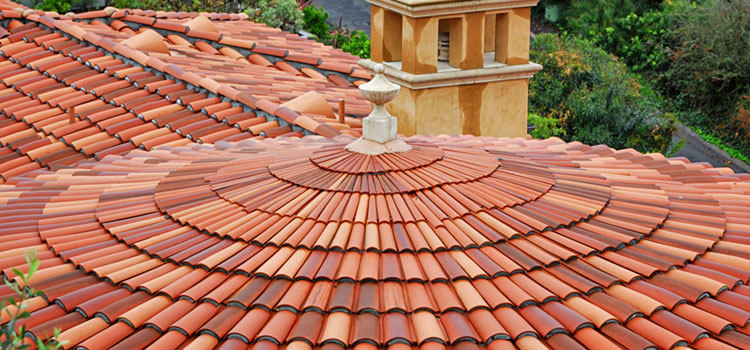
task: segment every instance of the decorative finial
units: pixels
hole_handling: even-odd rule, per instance
[[[371,155],[376,155],[386,153],[404,152],[409,151],[412,147],[397,138],[397,119],[389,114],[385,108],[385,104],[395,99],[399,92],[401,86],[391,83],[382,73],[386,70],[382,64],[376,64],[374,67],[375,77],[369,82],[359,87],[361,94],[368,100],[373,103],[373,109],[369,116],[363,119],[362,128],[362,138],[346,146],[348,151]]]

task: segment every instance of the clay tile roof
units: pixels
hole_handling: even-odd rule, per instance
[[[66,348],[89,349],[381,348],[478,348],[483,349],[746,348],[750,341],[750,175],[683,159],[562,141],[459,136],[417,136],[403,139],[413,147],[410,152],[368,156],[348,152],[343,147],[360,135],[362,117],[370,108],[354,88],[368,77],[350,55],[250,21],[243,15],[108,9],[75,15],[45,13],[0,0],[0,227],[0,273],[9,281],[25,265],[24,252],[33,249],[42,263],[29,286],[44,293],[28,302],[27,338],[46,338],[57,328]],[[126,44],[131,36],[157,33],[167,53]],[[340,124],[335,117],[338,99],[346,98],[348,114]],[[0,286],[0,300],[13,295],[9,286]],[[194,28],[190,25],[211,23],[217,30]]]
[[[343,150],[352,138],[304,137],[163,146],[151,151],[134,150],[51,170],[40,169],[10,179],[0,190],[2,232],[0,270],[12,280],[11,269],[23,266],[23,251],[35,248],[42,264],[31,285],[45,294],[29,305],[28,334],[41,338],[56,326],[70,348],[255,348],[289,346],[355,348],[365,346],[568,348],[743,348],[750,339],[750,240],[750,175],[680,159],[560,141],[482,138],[468,136],[414,137],[404,139],[414,148],[408,152],[368,157]],[[157,122],[128,128],[124,110],[92,106],[88,118],[108,120],[110,113],[124,120],[110,125],[121,138],[143,142],[172,135],[156,126],[164,122],[189,134],[202,129],[191,125],[216,121],[182,109]],[[72,125],[59,132],[62,139],[86,131]],[[275,123],[256,130],[284,135]],[[180,95],[194,104],[206,96]],[[262,120],[241,127],[250,129],[268,123]],[[217,118],[233,120],[233,114],[219,112]],[[258,118],[249,115],[237,123]]]
[[[162,145],[178,146],[192,142],[205,143],[274,137],[299,137],[307,134],[359,136],[362,117],[369,113],[370,105],[349,82],[360,83],[369,76],[356,65],[356,57],[300,37],[248,21],[245,15],[182,13],[108,9],[67,16],[26,9],[13,2],[3,1],[0,5],[0,17],[6,19],[0,38],[0,143],[7,155],[0,159],[0,182],[35,169],[71,165],[82,159],[123,153],[136,148],[149,150]],[[346,101],[347,116],[340,122],[337,113],[340,98]],[[307,55],[321,57],[313,63],[298,58]],[[315,99],[306,98],[309,91],[316,91]],[[281,107],[287,103],[294,108]]]

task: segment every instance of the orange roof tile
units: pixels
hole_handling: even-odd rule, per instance
[[[65,348],[118,349],[336,347],[602,348],[745,347],[750,341],[750,215],[750,176],[681,159],[553,140],[529,140],[463,136],[417,136],[405,139],[414,148],[406,153],[367,156],[346,152],[343,146],[358,136],[369,105],[354,87],[369,77],[350,55],[247,20],[243,15],[107,9],[71,16],[32,10],[4,0],[0,4],[0,131],[0,272],[11,281],[14,268],[24,269],[23,252],[34,249],[42,263],[30,285],[45,294],[28,302],[27,338],[48,337],[58,327]],[[123,41],[144,31],[161,46],[122,45]],[[334,119],[339,97],[347,100],[345,124]],[[8,286],[0,286],[0,300],[13,294]],[[305,132],[338,138],[301,137]]]
[[[42,262],[32,287],[44,290],[44,297],[30,307],[29,335],[44,337],[44,332],[57,326],[67,347],[96,348],[213,348],[294,346],[383,347],[401,345],[553,348],[745,346],[750,319],[749,248],[750,219],[745,208],[750,202],[750,175],[650,154],[548,140],[416,136],[405,140],[414,148],[407,153],[370,156],[349,153],[342,148],[351,138],[331,140],[320,137],[162,146],[153,151],[135,150],[53,171],[41,169],[11,179],[0,192],[4,213],[0,222],[15,222],[4,228],[0,268],[9,278],[10,268],[23,266],[23,250],[35,247]]]
[[[314,89],[336,111],[339,98],[348,101],[347,112],[356,117],[369,113],[369,105],[354,88],[344,88],[319,76],[345,74],[326,70],[307,63],[285,61],[289,52],[324,54],[330,66],[355,63],[354,57],[301,38],[246,21],[241,16],[218,14],[178,14],[136,10],[123,12],[110,10],[79,14],[73,22],[70,17],[33,10],[15,11],[17,4],[5,1],[0,16],[9,20],[8,31],[0,41],[0,109],[3,119],[0,126],[0,145],[12,152],[0,159],[0,182],[40,167],[71,164],[87,157],[97,157],[125,152],[136,147],[147,149],[166,144],[173,146],[191,141],[198,142],[237,141],[250,138],[293,136],[316,133],[331,137],[341,134],[358,135],[362,123],[355,117],[345,117],[346,124],[341,124],[334,118],[303,114],[278,106]],[[236,38],[219,44],[219,38],[196,40],[188,29],[155,25],[168,20],[184,22],[199,15],[226,22],[214,22],[220,31],[231,21],[241,24],[232,31]],[[164,40],[168,51],[159,53],[148,48],[166,46],[140,46],[121,42],[146,29],[152,24],[148,40]],[[262,54],[277,65],[259,65],[247,56],[259,55],[252,40],[262,40],[269,47],[285,51],[281,56]],[[317,75],[307,76],[295,67],[315,70]]]

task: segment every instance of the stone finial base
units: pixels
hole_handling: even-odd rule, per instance
[[[385,114],[376,115],[376,112],[363,119],[363,131],[362,138],[368,140],[383,143],[397,138],[397,120],[395,117],[389,116],[386,111]],[[382,109],[384,113],[385,108],[376,108],[375,111]]]
[[[412,148],[409,144],[399,139],[393,139],[384,143],[368,140],[361,138],[345,146],[345,149],[348,151],[372,156],[389,153],[397,153],[410,151]]]

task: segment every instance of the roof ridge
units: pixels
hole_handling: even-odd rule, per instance
[[[236,13],[218,12],[174,11],[152,10],[135,9],[127,8],[122,9],[111,6],[105,8],[100,10],[96,10],[75,14],[76,19],[88,19],[106,17],[110,17],[117,11],[123,11],[134,15],[159,18],[195,18],[199,16],[205,16],[212,20],[227,21],[239,21],[248,20],[249,16],[242,12]]]
[[[355,64],[350,65],[324,61],[322,58],[313,58],[292,53],[285,49],[278,49],[267,47],[258,47],[255,42],[221,35],[217,35],[203,31],[193,30],[184,25],[167,21],[172,18],[165,17],[149,16],[142,14],[130,13],[128,9],[117,9],[113,7],[108,7],[113,10],[108,15],[104,9],[73,17],[74,21],[106,18],[110,21],[115,19],[136,24],[140,26],[144,25],[156,30],[166,31],[191,38],[209,41],[243,51],[247,50],[252,53],[257,53],[272,61],[283,60],[297,68],[306,67],[315,69],[327,77],[332,74],[341,75],[352,83],[361,79],[369,80],[370,76],[365,69]],[[203,14],[198,13],[193,17],[181,17],[184,18],[194,18]],[[250,54],[242,54],[246,57]]]

